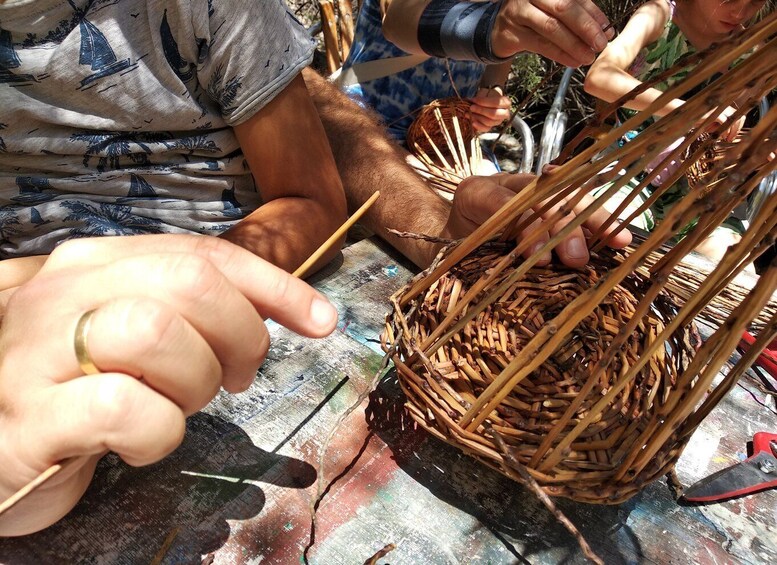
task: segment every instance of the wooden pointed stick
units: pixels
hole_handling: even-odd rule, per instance
[[[32,492],[52,477],[81,457],[71,457],[51,466],[36,477],[0,504],[0,516],[10,509],[21,500]]]
[[[464,167],[457,152],[449,131],[439,108],[434,108],[434,116],[448,148],[455,163],[456,174],[464,176]]]
[[[450,170],[455,169],[448,162],[445,158],[440,150],[432,139],[428,132],[425,128],[421,128],[422,132],[437,156],[440,159],[443,166]],[[420,148],[417,142],[415,144],[416,147]]]
[[[459,124],[458,116],[454,113],[452,120],[456,141],[456,146],[451,148],[454,152],[456,149],[460,152],[460,156],[465,176],[471,176],[473,173],[470,167],[469,157],[463,139],[460,125]]]
[[[338,240],[370,208],[380,195],[380,191],[376,191],[345,223],[341,226],[299,267],[294,271],[293,276],[301,278],[310,267]],[[69,465],[82,457],[70,457],[52,465],[0,504],[0,516],[7,511],[32,492]]]
[[[371,197],[339,228],[299,267],[294,271],[293,276],[300,278],[309,270],[311,266],[323,256],[332,246],[341,237],[352,227],[380,196],[380,191],[375,191]]]

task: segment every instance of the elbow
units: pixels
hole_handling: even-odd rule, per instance
[[[583,88],[586,93],[596,98],[607,101],[611,101],[611,96],[608,95],[608,91],[606,87],[606,81],[602,74],[592,67],[586,76],[583,84]]]
[[[598,74],[593,71],[593,66],[586,75],[584,80],[583,87],[584,91],[591,96],[598,97],[600,90],[598,82]]]
[[[404,23],[397,17],[393,15],[390,6],[386,14],[383,19],[381,30],[385,39],[392,43],[397,47],[408,53],[415,54],[421,54],[422,52],[417,44],[414,36],[409,30],[406,22]]]

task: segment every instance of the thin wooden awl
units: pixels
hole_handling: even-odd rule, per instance
[[[340,228],[334,232],[332,236],[328,239],[299,267],[294,271],[293,276],[301,278],[312,265],[331,248],[333,244],[341,238],[358,220],[371,206],[377,199],[380,195],[380,191],[376,191]]]
[[[0,516],[25,497],[74,461],[79,457],[72,457],[63,460],[49,467],[7,499],[0,504]]]
[[[293,276],[300,278],[317,261],[347,232],[380,196],[380,192],[376,191],[346,222],[335,231],[333,235],[329,238],[299,267],[294,271]],[[0,504],[0,515],[6,512],[21,500],[80,457],[72,457],[52,465]]]

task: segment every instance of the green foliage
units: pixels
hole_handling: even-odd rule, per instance
[[[524,55],[516,58],[513,64],[511,75],[507,85],[507,90],[517,105],[528,99],[528,103],[521,111],[522,116],[532,127],[538,136],[548,110],[557,90],[563,71],[556,63],[535,55]],[[565,101],[565,108],[569,116],[567,129],[573,131],[581,126],[583,122],[593,114],[596,101],[585,93],[582,85],[587,68],[581,68],[573,77]],[[622,29],[634,9],[646,0],[594,0],[607,16],[617,30]],[[545,80],[548,74],[552,75]]]

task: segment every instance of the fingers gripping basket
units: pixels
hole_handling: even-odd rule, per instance
[[[591,227],[592,262],[582,270],[536,263],[574,229],[602,212],[602,204],[635,177],[670,141],[686,135],[686,141],[667,161],[683,154],[698,136],[686,124],[698,123],[698,132],[709,130],[713,117],[736,99],[743,113],[777,85],[777,64],[770,38],[777,32],[777,20],[770,18],[752,29],[747,38],[733,38],[714,51],[688,57],[679,66],[694,66],[688,77],[643,112],[573,156],[559,168],[529,184],[467,239],[444,250],[435,264],[394,295],[383,338],[384,348],[391,350],[411,416],[430,433],[514,478],[525,471],[549,494],[595,503],[618,503],[634,495],[646,484],[672,469],[694,429],[738,379],[763,347],[777,335],[777,316],[755,326],[751,324],[769,302],[777,284],[777,264],[772,263],[753,289],[722,309],[718,300],[734,277],[774,242],[777,231],[777,199],[768,196],[742,238],[707,277],[693,281],[679,275],[682,259],[758,187],[777,165],[767,157],[776,147],[777,111],[773,110],[716,161],[705,179],[713,189],[692,191],[676,204],[646,239],[619,251],[608,250],[606,242],[626,226],[615,221],[650,180],[650,174],[599,227]],[[680,108],[652,125],[630,143],[614,151],[603,151],[663,104],[706,81],[706,85]],[[502,241],[501,232],[520,233],[535,221],[548,228],[574,211],[571,221],[534,254],[526,252],[540,242],[541,228],[516,244]],[[747,328],[759,334],[757,345],[720,379],[716,378]],[[720,319],[720,325],[702,344],[694,319]],[[674,247],[665,246],[693,219],[696,226]],[[701,140],[691,153],[707,151],[717,136]],[[692,154],[674,174],[680,178],[699,155]],[[739,56],[760,42],[766,46],[735,64]],[[609,187],[595,200],[588,195],[601,186]],[[715,70],[732,66],[729,72],[714,80]],[[703,315],[712,308],[716,316]]]

